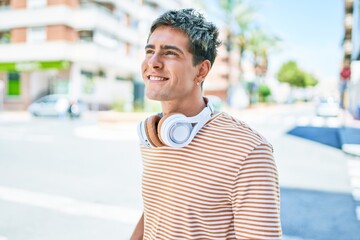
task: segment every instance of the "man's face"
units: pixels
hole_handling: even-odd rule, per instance
[[[187,35],[179,30],[165,26],[157,28],[150,36],[147,44],[145,48],[146,54],[145,58],[142,64],[142,75],[146,88],[146,93],[147,97],[154,100],[163,101],[182,100],[185,98],[192,97],[198,89],[200,87],[196,85],[195,79],[198,72],[198,66],[193,66],[193,55],[189,52]]]

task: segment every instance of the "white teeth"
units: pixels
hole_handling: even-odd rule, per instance
[[[150,76],[149,79],[149,80],[156,81],[161,81],[166,79],[162,77],[160,77]]]

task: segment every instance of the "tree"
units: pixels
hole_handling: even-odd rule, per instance
[[[249,5],[245,4],[244,0],[220,0],[220,5],[223,9],[225,13],[226,18],[227,30],[227,51],[232,51],[232,45],[235,44],[239,46],[239,53],[240,57],[239,62],[239,66],[240,72],[243,72],[242,62],[244,54],[247,49],[248,41],[249,36],[255,22],[254,19],[255,19],[254,10]]]
[[[295,61],[288,61],[282,65],[277,74],[277,77],[280,83],[281,82],[287,83],[292,87],[296,87],[305,88],[311,86],[316,86],[318,82],[317,78],[315,76],[300,69]]]
[[[251,34],[248,40],[248,44],[247,49],[252,53],[253,57],[253,62],[255,70],[255,72],[258,77],[262,77],[266,76],[268,69],[268,63],[269,61],[268,56],[270,51],[276,48],[277,45],[280,40],[278,37],[269,35],[264,33],[260,28],[256,27],[251,33]]]

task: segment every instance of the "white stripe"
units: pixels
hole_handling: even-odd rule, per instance
[[[137,133],[136,129],[136,125],[131,124],[125,124],[120,127],[100,127],[96,125],[92,126],[82,126],[75,129],[74,132],[75,135],[80,138],[86,138],[90,139],[107,140],[111,141],[122,140],[138,140],[138,136],[135,134]]]
[[[360,201],[360,188],[354,188],[352,191],[353,198],[357,201]]]
[[[348,159],[347,163],[349,170],[355,168],[359,169],[360,167],[360,161],[356,160]]]
[[[141,215],[141,211],[130,209],[120,206],[113,206],[82,201],[66,197],[28,191],[0,186],[0,200],[17,203],[38,207],[52,210],[71,215],[93,217],[112,220],[117,221],[128,224],[132,224],[136,223]]]
[[[49,135],[31,134],[17,133],[16,132],[12,133],[5,133],[7,132],[0,134],[0,140],[18,141],[37,142],[43,142],[45,143],[54,141],[54,137],[53,137]]]
[[[348,159],[347,164],[348,168],[348,172],[351,178],[351,185],[353,189],[352,190],[352,194],[355,201],[360,201],[360,162],[356,160]],[[360,206],[357,206],[355,210],[357,218],[357,220],[359,220],[360,222]]]
[[[353,177],[360,177],[360,166],[356,168],[354,168],[348,169],[349,175]]]
[[[299,120],[295,121],[297,122],[297,125],[302,126],[306,126],[310,125],[311,120],[310,119],[310,118],[306,116],[303,116],[297,119]]]
[[[185,160],[190,158],[192,163],[196,165],[200,164],[204,166],[203,161],[206,161],[207,163],[206,165],[210,167],[211,166],[218,168],[220,164],[221,169],[228,169],[229,171],[233,170],[233,168],[237,166],[238,162],[237,158],[234,160],[230,158],[226,159],[228,161],[224,161],[224,158],[217,158],[219,159],[214,158],[214,153],[212,156],[211,154],[207,155],[202,154],[202,157],[199,153],[195,156],[192,156],[181,153],[181,151],[180,153],[175,152],[171,154],[177,157],[173,160],[175,164],[176,163],[180,162],[181,163]],[[155,161],[151,159],[161,160],[162,159],[168,160],[169,152],[162,154],[149,154],[145,152],[144,151],[143,156],[146,159],[145,164],[149,164],[153,161]],[[211,161],[208,161],[210,157]],[[149,163],[146,162],[148,161]]]
[[[351,179],[351,186],[354,188],[360,188],[360,177],[355,177],[357,178],[354,177],[352,178]]]
[[[284,235],[283,238],[283,240],[306,240],[303,238],[292,236],[288,236]]]
[[[9,239],[4,236],[1,236],[0,234],[0,240],[7,240]]]

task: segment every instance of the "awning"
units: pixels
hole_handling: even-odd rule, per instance
[[[8,62],[0,63],[0,72],[16,72],[37,71],[54,69],[61,70],[69,68],[71,62],[67,61],[27,61],[25,62]]]

